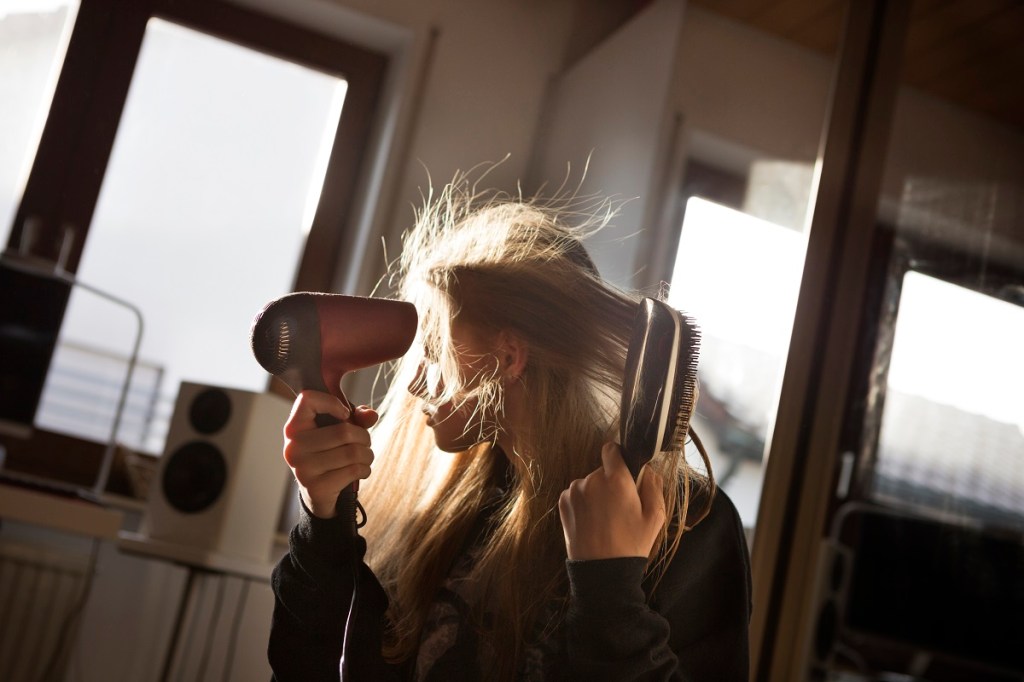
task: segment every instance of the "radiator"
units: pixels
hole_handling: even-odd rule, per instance
[[[64,678],[83,602],[86,597],[95,556],[65,553],[23,544],[0,543],[0,680],[7,682],[59,682]]]

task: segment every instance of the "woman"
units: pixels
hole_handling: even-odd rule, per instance
[[[276,680],[336,679],[353,583],[350,561],[361,559],[357,621],[349,627],[346,664],[351,680],[485,680],[638,679],[746,680],[750,569],[741,524],[730,500],[715,488],[711,474],[692,469],[681,451],[662,453],[635,484],[614,442],[629,334],[639,299],[603,282],[580,240],[610,218],[608,209],[585,221],[577,206],[477,194],[463,177],[430,200],[405,238],[395,280],[402,298],[414,302],[421,318],[417,341],[398,367],[380,413],[361,406],[352,414],[332,395],[306,391],[298,397],[285,428],[284,456],[299,484],[303,516],[291,535],[290,551],[274,571],[276,601],[269,653]],[[360,538],[346,538],[333,509],[339,490],[361,479],[360,498],[369,518]],[[317,429],[314,416],[332,414],[344,423]]]

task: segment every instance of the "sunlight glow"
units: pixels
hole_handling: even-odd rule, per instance
[[[805,235],[700,198],[689,199],[669,300],[674,305],[695,316],[704,333],[776,355],[784,355],[788,347],[799,289],[806,246]]]

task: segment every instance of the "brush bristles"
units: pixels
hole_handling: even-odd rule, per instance
[[[697,381],[697,373],[701,334],[694,319],[682,313],[678,313],[680,318],[680,357],[676,367],[676,375],[673,382],[672,399],[675,411],[674,424],[667,438],[665,450],[682,450],[685,446],[690,422],[698,396]]]

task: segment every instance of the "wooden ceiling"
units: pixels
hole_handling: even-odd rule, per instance
[[[986,115],[1024,131],[1024,0],[914,0],[902,78],[906,84]],[[695,5],[827,54],[834,55],[841,37],[844,12],[849,0],[691,0]]]

